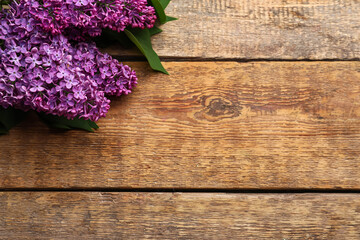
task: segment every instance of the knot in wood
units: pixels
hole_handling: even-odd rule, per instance
[[[204,107],[204,109],[194,115],[199,119],[205,119],[209,121],[215,122],[226,118],[231,118],[238,117],[242,108],[238,103],[236,100],[229,98],[221,96],[204,96],[202,99],[202,104]]]

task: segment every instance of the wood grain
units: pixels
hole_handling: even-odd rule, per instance
[[[163,193],[99,193],[87,192],[83,193],[49,192],[15,193],[0,193],[0,239],[154,239],[292,239],[321,239],[328,240],[339,239],[356,240],[360,238],[360,199],[357,194],[296,194],[292,195],[284,194],[247,194]]]
[[[261,62],[257,63],[215,62],[170,62],[165,64],[171,76],[150,72],[143,63],[130,63],[139,71],[139,84],[134,93],[114,100],[107,118],[99,121],[100,130],[95,133],[77,131],[63,132],[51,130],[32,117],[0,139],[0,188],[7,188],[181,188],[222,188],[226,189],[249,188],[309,188],[322,189],[343,188],[360,189],[360,62]]]
[[[179,17],[178,21],[170,22],[163,26],[164,32],[154,37],[153,42],[156,52],[163,57],[189,58],[250,59],[360,59],[360,2],[356,0],[172,0],[167,10],[169,15]],[[124,56],[135,54],[113,46],[105,50],[115,55]]]

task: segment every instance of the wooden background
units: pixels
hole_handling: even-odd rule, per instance
[[[100,129],[94,133],[75,131],[63,132],[49,129],[33,116],[0,139],[0,239],[288,239],[360,239],[360,2],[356,0],[173,0],[166,11],[180,20],[163,25],[164,32],[154,37],[153,43],[170,75],[152,72],[135,51],[125,51],[113,46],[105,50],[124,60],[140,59],[129,63],[138,73],[140,83],[132,95],[114,99],[108,117],[98,122]]]

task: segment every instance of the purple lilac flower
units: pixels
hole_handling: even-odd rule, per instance
[[[0,14],[0,39],[1,43],[0,48],[0,106],[6,108],[11,106],[26,111],[32,109],[37,111],[60,116],[64,116],[70,119],[78,117],[95,121],[104,116],[108,111],[110,102],[105,95],[119,95],[129,93],[136,84],[137,79],[134,72],[128,66],[121,64],[107,54],[102,54],[96,47],[94,43],[86,42],[71,44],[65,36],[61,34],[53,35],[42,28],[43,21],[33,19],[33,14],[28,11],[30,5],[26,6],[22,3],[12,3],[10,10],[3,10]],[[26,1],[35,9],[39,4],[34,1]],[[43,5],[53,3],[49,1]],[[92,0],[86,0],[90,4]],[[49,21],[50,25],[55,23]]]
[[[35,19],[39,21],[42,28],[54,34],[58,34],[62,33],[73,39],[79,40],[88,35],[93,37],[101,34],[101,28],[107,28],[116,31],[123,31],[128,26],[142,28],[152,28],[156,19],[155,11],[152,6],[148,6],[146,0],[66,0],[62,1],[56,0],[20,0],[20,4],[24,5],[24,9],[32,15]],[[21,22],[23,28],[28,30],[33,27],[33,22]],[[6,25],[1,30],[6,32]]]

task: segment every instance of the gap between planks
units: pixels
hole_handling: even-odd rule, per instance
[[[291,59],[269,58],[213,58],[189,57],[185,58],[179,57],[168,57],[164,56],[160,58],[161,62],[227,62],[248,63],[271,62],[290,62],[288,63],[295,62],[317,62],[321,63],[322,62],[326,63],[327,62],[349,62],[360,61],[360,58],[344,59],[318,59],[320,60],[314,59]],[[120,61],[125,62],[147,62],[144,56],[128,56],[130,57],[116,56],[112,56]]]

